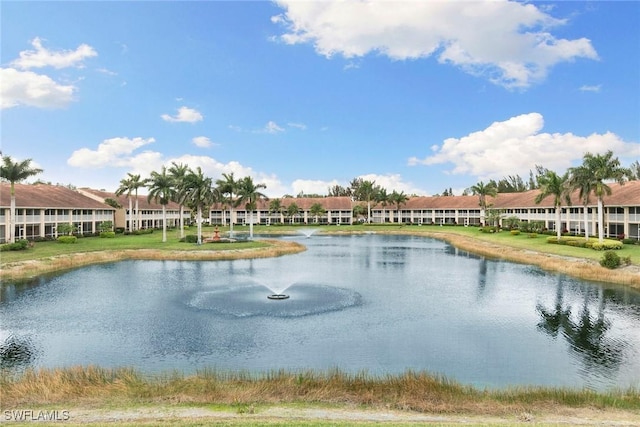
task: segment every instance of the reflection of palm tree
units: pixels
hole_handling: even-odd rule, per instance
[[[478,289],[479,297],[484,293],[486,285],[487,265],[487,259],[483,257],[483,258],[479,260],[478,284]]]
[[[561,279],[559,279],[556,297],[556,303],[553,310],[549,311],[539,304],[537,309],[542,318],[538,328],[555,338],[560,332],[570,345],[573,351],[582,356],[584,362],[588,367],[597,366],[611,371],[618,367],[622,359],[622,344],[607,339],[606,333],[609,328],[609,324],[604,315],[605,302],[602,292],[599,297],[600,302],[597,319],[593,320],[588,306],[588,299],[586,298],[581,312],[576,322],[572,319],[570,307],[563,308],[563,291]]]

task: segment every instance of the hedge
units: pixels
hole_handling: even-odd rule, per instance
[[[61,243],[67,244],[76,243],[77,239],[77,237],[75,236],[59,236],[57,239],[58,242]]]
[[[19,240],[14,243],[9,243],[1,245],[0,246],[0,251],[12,251],[25,250],[27,249],[29,244],[28,240]]]
[[[606,239],[601,243],[594,239],[588,241],[581,237],[571,236],[561,236],[559,240],[556,236],[547,238],[547,243],[572,246],[574,247],[589,248],[596,250],[615,250],[623,248],[623,242],[616,240]]]

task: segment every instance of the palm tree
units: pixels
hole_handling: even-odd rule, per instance
[[[233,171],[229,174],[223,173],[222,176],[224,178],[216,180],[216,186],[220,189],[221,193],[228,195],[227,202],[229,203],[230,217],[230,236],[233,237],[233,230],[234,220],[233,215],[234,211],[233,208],[239,204],[234,200],[234,196],[238,191],[239,181],[235,180]]]
[[[183,190],[184,192],[185,202],[193,209],[194,207],[197,211],[197,244],[202,245],[202,212],[205,207],[208,207],[212,204],[214,196],[212,186],[212,179],[205,176],[200,167],[199,167],[194,171],[190,170],[188,174],[185,177]]]
[[[389,196],[386,189],[381,187],[378,187],[378,192],[377,190],[374,196],[374,199],[377,205],[379,203],[382,207],[382,223],[386,223],[386,209],[385,209],[389,201]]]
[[[353,195],[355,200],[363,201],[367,201],[367,222],[370,223],[371,221],[371,201],[375,199],[381,187],[375,185],[374,181],[365,180],[357,179],[352,181]]]
[[[169,168],[169,172],[172,179],[175,191],[174,200],[176,202],[179,204],[180,214],[179,222],[180,228],[180,238],[184,238],[184,195],[182,189],[186,175],[188,174],[189,170],[188,166],[183,164],[177,164],[174,162],[172,162],[172,166]]]
[[[593,191],[597,199],[598,205],[598,234],[599,242],[603,242],[604,238],[604,196],[613,194],[611,188],[607,185],[605,181],[615,181],[622,185],[625,181],[627,177],[631,175],[631,170],[621,167],[619,160],[613,157],[613,152],[610,150],[603,155],[597,154],[595,155],[588,152],[583,156],[583,163],[582,167],[585,168],[585,173],[591,175],[591,191]]]
[[[272,214],[281,214],[283,210],[283,207],[280,199],[274,199],[270,201],[269,206],[269,212]]]
[[[126,193],[129,204],[128,232],[132,232],[133,216],[133,211],[132,206],[131,193],[133,189],[131,184],[131,180],[127,178],[120,179],[120,185],[115,193],[116,196],[120,196]]]
[[[587,168],[583,167],[569,168],[569,186],[571,191],[579,190],[579,197],[583,204],[583,218],[585,233],[585,240],[589,239],[588,207],[590,200],[590,194],[594,185],[593,176]]]
[[[545,170],[545,173],[538,178],[538,181],[540,185],[540,193],[535,199],[535,203],[538,204],[543,200],[549,196],[553,196],[553,201],[556,215],[556,221],[555,219],[557,239],[560,240],[561,236],[561,208],[563,201],[570,206],[570,192],[567,187],[569,179],[569,173],[567,172],[561,176],[557,175],[554,171]]]
[[[284,212],[287,217],[289,217],[289,220],[290,224],[293,224],[295,216],[299,213],[300,209],[298,205],[294,202],[288,206]]]
[[[162,206],[163,228],[163,232],[162,241],[163,243],[167,241],[166,229],[167,222],[166,217],[166,205],[175,198],[176,190],[174,184],[173,178],[167,174],[167,170],[165,166],[163,166],[160,173],[155,171],[151,172],[151,177],[147,182],[149,193],[147,199],[149,202],[153,198],[157,203],[159,202]]]
[[[407,195],[402,191],[399,193],[395,190],[393,190],[388,199],[390,203],[396,206],[396,216],[398,224],[400,221],[399,213],[400,205],[406,204],[406,203],[409,199]]]
[[[249,221],[250,229],[250,238],[253,238],[253,216],[254,212],[257,208],[257,201],[261,199],[267,199],[269,198],[258,190],[267,188],[265,184],[254,184],[252,177],[245,177],[238,182],[238,198],[237,205],[244,204],[245,210],[251,214],[251,217]]]
[[[142,179],[140,174],[133,175],[135,174],[128,173],[130,181],[130,185],[135,194],[135,205],[136,219],[135,223],[136,225],[135,229],[138,230],[141,228],[140,225],[140,215],[138,199],[138,189],[146,186],[146,179]]]
[[[479,181],[478,183],[469,188],[472,194],[479,196],[479,205],[481,208],[481,221],[484,225],[484,218],[486,214],[487,204],[486,196],[497,197],[497,190],[496,186],[491,183],[486,184],[482,181]]]
[[[321,203],[314,203],[310,208],[309,213],[314,216],[316,225],[318,222],[318,217],[321,216],[325,215],[326,211],[323,207]]]
[[[3,156],[2,161],[3,159],[2,165],[0,165],[0,179],[10,182],[10,214],[9,231],[8,235],[9,239],[9,243],[15,243],[15,210],[16,206],[15,187],[15,183],[20,182],[30,177],[43,172],[43,170],[39,168],[35,168],[31,166],[32,159],[27,159],[20,162],[14,162],[10,156]]]

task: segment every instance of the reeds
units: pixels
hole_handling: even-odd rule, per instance
[[[393,409],[428,413],[500,415],[526,410],[533,411],[554,407],[640,410],[640,395],[637,390],[617,391],[602,393],[586,390],[527,387],[492,391],[475,389],[429,373],[409,371],[399,375],[373,376],[363,373],[351,374],[335,370],[323,372],[312,371],[292,372],[282,370],[258,374],[205,370],[189,376],[174,372],[156,376],[146,376],[130,368],[110,369],[91,366],[48,370],[29,370],[19,375],[3,374],[0,383],[3,409],[29,406],[66,405],[103,406],[107,405],[172,404],[186,403],[227,405],[232,406],[245,405],[298,404],[303,403]]]

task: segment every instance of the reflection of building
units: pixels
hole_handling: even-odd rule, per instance
[[[85,234],[96,232],[98,224],[103,221],[114,221],[115,227],[128,228],[129,204],[127,197],[90,189],[72,190],[61,186],[16,184],[16,236],[28,238],[54,236],[56,223],[66,222],[81,227]],[[209,209],[205,220],[213,224],[228,225],[232,220],[234,224],[248,224],[253,216],[254,224],[352,224],[354,206],[364,202],[353,202],[347,197],[327,197],[323,198],[279,198],[281,209],[277,212],[270,212],[271,201],[258,201],[256,211],[252,213],[239,206],[231,210],[228,206],[216,204]],[[413,197],[399,207],[389,204],[372,205],[372,223],[446,224],[480,225],[486,214],[480,210],[478,196],[442,196],[438,197]],[[605,207],[604,224],[606,236],[616,237],[622,234],[628,238],[640,240],[640,181],[632,181],[622,185],[610,184],[613,194],[604,198]],[[515,217],[525,221],[542,221],[547,229],[556,230],[553,197],[548,197],[538,205],[534,201],[539,192],[533,190],[520,193],[500,193],[495,198],[487,197],[487,204],[490,208],[500,210],[502,218]],[[584,206],[575,193],[570,206],[561,207],[561,229],[580,233],[584,232]],[[149,203],[146,196],[138,195],[139,212],[134,212],[134,219],[139,218],[141,228],[162,228],[162,205]],[[4,241],[9,223],[9,208],[10,204],[9,185],[4,183],[0,187],[0,241]],[[587,206],[589,235],[594,235],[597,230],[597,199],[592,195]],[[179,206],[172,202],[167,207],[167,226],[173,226],[179,222]],[[106,199],[114,199],[121,207],[116,209],[104,203]],[[289,215],[286,209],[294,203],[298,208],[297,214]],[[319,204],[325,212],[316,213],[312,207]],[[185,209],[184,219],[191,217],[189,210]],[[132,204],[135,211],[135,199]]]
[[[91,199],[67,187],[42,184],[27,185],[21,184],[15,184],[16,203],[15,232],[16,239],[54,238],[58,235],[57,226],[63,223],[72,224],[74,233],[89,234],[98,232],[98,225],[104,221],[113,221],[115,211],[112,207]],[[0,241],[6,241],[8,237],[7,229],[10,223],[10,184],[1,183],[0,188]]]
[[[137,195],[138,209],[136,213],[136,196],[132,192],[131,196],[133,216],[131,228],[129,226],[129,201],[126,195],[116,196],[115,193],[108,192],[86,188],[82,188],[78,190],[82,195],[101,202],[105,202],[109,199],[116,201],[120,207],[115,210],[114,224],[116,228],[122,228],[126,230],[144,229],[149,228],[161,228],[163,219],[162,209],[162,205],[153,201],[149,202],[146,195]],[[179,226],[180,208],[178,204],[170,201],[166,206],[166,212],[167,226],[172,227]],[[190,210],[187,208],[183,208],[183,215],[185,223],[190,219]],[[139,222],[139,226],[135,225]]]

